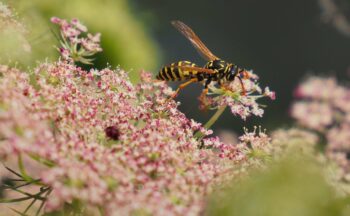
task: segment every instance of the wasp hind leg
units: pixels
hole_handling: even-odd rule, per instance
[[[184,88],[190,84],[194,82],[197,82],[198,80],[198,78],[193,78],[188,81],[180,85],[179,86],[175,92],[171,97],[171,98],[175,98],[178,94],[180,90]]]

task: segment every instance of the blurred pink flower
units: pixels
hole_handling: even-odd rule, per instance
[[[297,119],[298,123],[305,127],[318,131],[327,140],[326,153],[329,158],[335,161],[338,165],[344,169],[344,175],[347,175],[350,170],[348,164],[350,164],[349,158],[345,155],[349,155],[350,149],[350,105],[349,101],[350,97],[350,88],[347,86],[343,86],[338,84],[335,78],[310,77],[310,78],[300,85],[297,89],[297,95],[299,99],[292,107],[291,113],[293,117]]]
[[[324,131],[328,126],[332,124],[334,120],[333,111],[332,107],[328,104],[324,102],[312,101],[313,102],[301,101],[303,102],[298,102],[294,104],[293,103],[291,114],[294,118],[298,119],[298,122],[302,125],[312,129],[320,131]]]

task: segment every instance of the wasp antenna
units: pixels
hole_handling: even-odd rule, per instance
[[[175,20],[171,21],[171,24],[176,28],[182,32],[182,33],[188,31],[192,31],[186,24],[179,20]]]
[[[179,24],[180,23],[184,23],[182,21],[178,20],[172,20],[171,23],[173,25]]]

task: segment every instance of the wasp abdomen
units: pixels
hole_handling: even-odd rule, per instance
[[[161,69],[156,77],[159,80],[173,81],[177,81],[186,80],[194,77],[198,72],[190,67],[197,67],[197,65],[191,62],[187,61],[180,61],[171,64],[168,66],[166,66]]]

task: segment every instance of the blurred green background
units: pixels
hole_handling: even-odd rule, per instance
[[[36,60],[42,60],[46,58],[53,59],[57,59],[57,53],[53,46],[58,42],[53,32],[57,33],[58,29],[55,25],[50,23],[50,18],[54,16],[67,19],[78,18],[82,23],[86,25],[91,33],[101,32],[102,36],[101,41],[102,43],[103,53],[96,56],[94,67],[99,68],[104,68],[108,64],[112,66],[120,66],[124,69],[132,72],[132,80],[137,82],[138,72],[141,69],[152,71],[158,67],[159,56],[158,45],[144,26],[142,19],[139,19],[127,0],[72,0],[15,0],[3,1],[15,11],[16,17],[20,22],[24,23],[27,29],[26,36],[29,43],[32,47],[32,53],[23,53],[21,57],[16,56],[18,61],[24,65],[32,65],[36,63]]]
[[[232,182],[231,186],[225,189],[224,195],[217,194],[211,197],[211,201],[207,208],[207,215],[219,216],[219,215],[242,216],[344,216],[350,214],[349,208],[346,208],[349,200],[341,198],[335,194],[333,189],[326,182],[317,164],[309,158],[289,156],[272,165],[271,169],[262,171],[260,170],[253,173],[248,180]]]
[[[203,66],[204,62],[186,39],[169,24],[171,20],[180,19],[192,27],[214,54],[226,60],[253,70],[260,76],[261,87],[268,86],[277,92],[277,101],[266,100],[261,103],[268,105],[264,118],[252,117],[245,121],[231,115],[228,109],[218,123],[214,125],[215,129],[236,130],[240,135],[243,126],[261,125],[270,131],[278,126],[288,126],[291,122],[288,114],[294,88],[308,74],[331,74],[342,80],[348,79],[346,72],[349,66],[349,55],[350,41],[348,36],[336,30],[333,25],[325,23],[322,17],[323,10],[319,3],[332,0],[234,0],[230,1],[218,0],[187,1],[183,0],[171,1],[157,0],[15,0],[6,1],[15,10],[20,20],[25,23],[29,30],[29,42],[35,55],[24,53],[20,60],[25,65],[34,65],[38,59],[53,59],[58,58],[52,45],[57,42],[51,33],[52,29],[57,31],[56,27],[48,22],[50,17],[56,16],[70,19],[76,17],[86,24],[91,32],[101,32],[104,52],[97,56],[95,67],[102,68],[108,64],[121,67],[131,72],[132,80],[137,81],[140,68],[156,73],[163,65],[180,60],[189,60]],[[182,102],[180,109],[190,117],[204,123],[209,119],[212,112],[199,112],[197,99],[202,88],[199,84],[195,84],[182,91],[177,99]],[[345,15],[349,14],[350,2],[346,0],[337,0],[340,9]],[[170,84],[175,88],[177,84]]]

